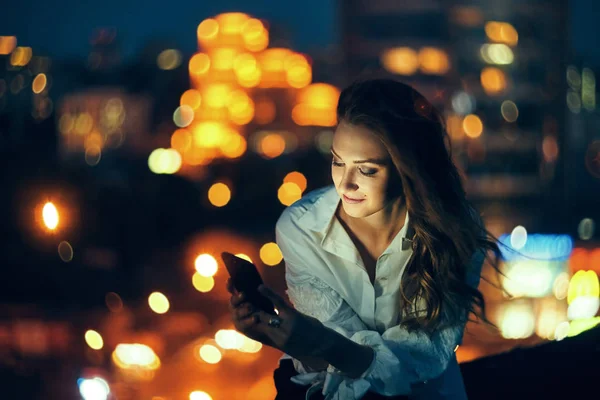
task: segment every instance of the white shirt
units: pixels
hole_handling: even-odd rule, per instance
[[[467,399],[454,351],[462,339],[464,325],[442,330],[430,337],[423,332],[410,332],[400,326],[400,286],[403,273],[412,253],[411,241],[406,237],[409,220],[407,212],[404,226],[377,260],[375,278],[372,285],[357,248],[335,215],[340,199],[334,187],[329,186],[311,192],[284,210],[276,225],[276,239],[284,257],[286,270],[287,294],[297,310],[318,319],[326,326],[361,344],[371,346],[375,351],[375,357],[370,367],[357,379],[348,378],[331,365],[324,371],[308,371],[298,360],[292,359],[299,374],[291,379],[295,383],[312,386],[307,393],[307,399],[320,388],[326,399],[345,400],[359,399],[369,390],[388,396],[415,394],[415,386],[423,398]],[[469,283],[477,288],[484,254],[478,251],[473,259]],[[285,353],[281,359],[291,357]]]

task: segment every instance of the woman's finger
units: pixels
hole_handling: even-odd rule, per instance
[[[242,319],[238,319],[234,321],[234,325],[236,329],[240,332],[245,334],[245,333],[254,328],[257,324],[258,317],[252,314],[248,317]]]
[[[227,280],[226,287],[228,292],[232,294],[236,294],[237,292],[234,286],[233,282],[231,278],[228,278]]]
[[[232,295],[230,299],[230,303],[233,307],[237,307],[246,300],[243,292],[240,293]]]
[[[247,317],[253,313],[254,309],[250,303],[242,303],[244,304],[238,307],[237,308],[235,312],[238,319],[243,319]]]

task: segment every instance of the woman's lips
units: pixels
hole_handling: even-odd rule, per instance
[[[351,204],[357,204],[362,202],[366,199],[354,199],[350,198],[345,195],[343,195],[343,198],[346,203]]]

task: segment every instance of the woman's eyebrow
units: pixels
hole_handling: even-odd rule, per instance
[[[387,159],[383,159],[369,158],[370,159],[358,160],[353,161],[354,164],[359,164],[370,163],[379,165],[384,166],[388,163]],[[332,146],[331,150],[332,154],[341,159],[341,158],[335,151]]]

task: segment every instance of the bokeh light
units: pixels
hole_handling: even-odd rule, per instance
[[[46,88],[47,84],[47,78],[45,74],[43,73],[39,73],[34,79],[32,83],[32,91],[37,94],[41,93]]]
[[[47,202],[43,207],[42,212],[43,221],[46,227],[50,230],[54,230],[57,228],[59,221],[59,216],[58,211],[55,205],[51,202]]]
[[[518,109],[515,103],[509,100],[505,100],[501,105],[501,113],[504,119],[508,122],[514,122],[517,120],[519,113]]]
[[[87,330],[84,337],[86,342],[89,347],[95,350],[99,350],[103,348],[104,344],[103,338],[102,337],[97,331],[93,330]]]
[[[79,379],[79,391],[81,395],[84,400],[107,400],[110,394],[110,388],[107,382],[103,378],[97,377],[92,378]]]
[[[224,183],[219,182],[214,184],[209,188],[208,193],[208,198],[211,204],[216,207],[222,207],[228,204],[231,198],[231,191],[229,187]]]
[[[197,256],[194,262],[195,269],[201,276],[206,277],[211,277],[215,275],[218,269],[218,264],[216,259],[210,254],[205,253]]]
[[[65,262],[69,262],[72,261],[74,253],[73,249],[71,245],[68,241],[61,241],[58,246],[58,253],[61,260]]]
[[[302,190],[298,184],[294,182],[289,181],[282,184],[278,190],[278,198],[281,203],[286,206],[289,206],[301,198],[302,194]]]
[[[483,124],[480,118],[477,115],[471,114],[466,116],[463,120],[462,127],[465,134],[471,138],[475,138],[480,137],[483,131]]]
[[[113,292],[110,292],[106,294],[105,298],[105,302],[108,309],[112,312],[117,313],[115,312],[120,312],[123,308],[123,302],[121,298],[117,293]]]
[[[149,295],[148,299],[148,303],[152,311],[158,314],[163,314],[167,312],[170,308],[170,304],[168,298],[163,294],[159,292],[154,292]]]
[[[274,266],[279,264],[282,260],[283,256],[277,244],[273,242],[269,242],[262,246],[259,253],[261,259],[263,263],[269,266]]]
[[[182,57],[181,52],[175,49],[168,49],[163,51],[158,55],[157,59],[157,63],[158,67],[162,70],[171,70],[175,69],[181,65]]]
[[[193,391],[195,392],[191,392],[189,396],[189,400],[213,400],[211,396],[207,393],[203,391]]]
[[[205,293],[210,292],[214,288],[215,284],[214,278],[211,276],[206,277],[197,272],[195,272],[192,278],[192,283],[195,289],[201,293]]]
[[[307,180],[305,176],[301,173],[297,171],[295,171],[288,173],[284,178],[283,183],[291,182],[294,183],[300,188],[301,192],[305,192],[307,185]]]
[[[214,364],[218,363],[221,359],[222,355],[219,349],[211,344],[206,344],[200,347],[199,353],[200,357],[206,362],[210,364]]]
[[[496,95],[502,93],[507,87],[507,81],[505,73],[501,70],[497,68],[493,67],[487,67],[482,70],[480,78],[481,83],[484,90],[487,94],[492,95]]]

